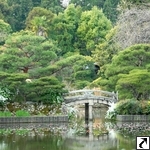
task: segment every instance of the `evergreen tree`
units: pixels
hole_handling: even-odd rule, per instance
[[[77,33],[77,39],[78,39],[76,44],[76,48],[80,51],[81,54],[86,55],[91,55],[91,52],[95,50],[97,44],[98,44],[102,43],[105,39],[106,34],[107,34],[112,27],[111,23],[105,16],[102,11],[103,10],[98,9],[97,7],[93,7],[92,10],[88,11],[86,11],[82,12],[81,18],[78,26]]]
[[[104,13],[107,17],[109,19],[114,23],[116,23],[117,17],[118,19],[118,13],[120,12],[117,11],[117,7],[120,1],[121,0],[106,0],[104,4],[103,9]]]
[[[12,31],[12,30],[9,24],[0,19],[0,45],[4,44],[5,41],[8,36]]]
[[[144,91],[138,86],[142,85],[142,87],[146,86],[146,82],[148,82],[148,79],[143,79],[144,76],[149,76],[148,65],[149,67],[150,51],[150,45],[148,44],[136,44],[138,45],[134,45],[118,53],[118,54],[113,57],[112,62],[106,66],[105,76],[99,79],[98,83],[104,88],[108,90],[119,90],[119,93],[123,93],[125,91],[126,91],[126,97],[122,94],[122,98],[132,98],[140,99],[144,97],[147,98],[149,98],[145,96],[149,96],[148,91],[145,91],[145,94]],[[137,92],[135,97],[135,93],[130,91],[130,90],[139,91]],[[130,83],[129,85],[129,81],[131,81],[132,79],[131,85]],[[124,88],[126,87],[127,88],[126,90]],[[142,73],[140,72],[145,71]],[[129,86],[132,85],[132,87]],[[127,81],[125,80],[128,79]],[[134,84],[132,84],[133,83],[134,81]],[[139,94],[142,93],[141,95]],[[128,89],[128,93],[127,91]]]
[[[28,14],[33,7],[32,0],[18,0],[20,1],[16,0],[14,1],[8,0],[9,10],[10,8],[10,14],[8,16],[8,22],[11,26],[14,32],[15,31],[20,31],[20,30],[25,28],[25,22],[26,18],[28,15]]]
[[[75,43],[77,40],[77,34],[76,34],[78,26],[80,20],[81,12],[81,7],[76,7],[72,4],[65,9],[64,13],[60,13],[56,16],[55,17],[53,21],[52,26],[50,26],[49,37],[50,37],[58,42],[58,45],[61,50],[62,48],[62,53],[59,55],[63,55],[67,53],[68,52],[72,52],[76,51],[75,47]]]

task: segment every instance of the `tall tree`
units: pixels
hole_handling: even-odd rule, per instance
[[[11,26],[14,32],[15,31],[20,31],[20,30],[25,28],[25,23],[26,17],[27,17],[29,12],[33,7],[32,0],[15,0],[13,1],[9,0],[7,1],[9,6],[10,12],[8,19],[8,22]]]
[[[75,45],[74,45],[77,39],[76,31],[77,31],[79,20],[80,22],[81,11],[81,7],[75,7],[75,5],[71,4],[65,9],[64,13],[60,13],[54,18],[52,26],[50,26],[50,30],[49,35],[51,37],[55,40],[57,40],[59,46],[62,50],[62,55],[63,55],[68,52],[74,52],[75,50]]]
[[[61,99],[64,85],[54,76],[56,75],[50,76],[53,75],[49,73],[48,76],[43,72],[42,74],[38,74],[37,70],[43,68],[44,68],[52,64],[56,61],[58,49],[54,43],[52,41],[48,40],[46,41],[44,37],[39,36],[35,36],[34,33],[33,33],[26,31],[20,31],[22,32],[12,34],[12,36],[7,39],[5,44],[4,45],[0,47],[0,70],[1,68],[0,77],[1,84],[0,88],[6,88],[11,93],[10,97],[9,97],[11,101],[24,101],[28,100],[37,101],[41,101],[45,102],[50,103],[56,102],[59,99]]]
[[[104,13],[107,17],[109,19],[114,23],[116,23],[116,21],[118,17],[118,13],[119,13],[117,9],[118,3],[119,5],[120,0],[106,0],[103,6],[103,9]]]
[[[119,47],[114,39],[114,36],[116,33],[117,28],[115,27],[111,29],[108,33],[105,38],[105,41],[101,43],[99,43],[96,47],[94,51],[92,51],[92,57],[93,59],[97,64],[100,68],[99,72],[99,76],[101,77],[103,76],[105,71],[107,67],[107,64],[110,64],[112,62],[112,58],[117,54],[120,49],[120,47]]]
[[[121,74],[119,75],[120,79],[118,81],[116,86],[116,90],[120,91],[119,93],[119,97],[123,99],[134,98],[138,100],[148,100],[150,95],[150,72],[148,70],[144,69],[133,69],[127,74]]]
[[[41,5],[40,6],[46,9],[51,11],[56,14],[60,13],[58,12],[63,12],[64,9],[61,5],[61,4],[60,0],[41,0]]]
[[[56,53],[55,53],[57,49],[54,48],[57,48],[53,45],[52,41],[49,41],[45,42],[45,39],[46,38],[37,36],[23,32],[19,32],[21,33],[16,33],[12,35],[9,39],[6,40],[6,44],[5,45],[1,47],[1,55],[2,57],[0,59],[1,64],[0,65],[1,70],[10,72],[10,73],[23,71],[24,73],[28,73],[29,70],[38,67],[43,67],[49,64],[53,60],[57,57]]]
[[[4,20],[6,23],[8,20],[8,16],[10,12],[8,4],[6,0],[1,0],[0,3],[0,19]]]
[[[12,31],[12,30],[9,24],[0,19],[0,46],[2,43],[3,45],[5,41],[8,36]]]
[[[97,44],[102,43],[105,39],[106,34],[107,34],[112,27],[111,23],[105,16],[102,11],[103,10],[98,9],[97,7],[93,7],[92,10],[83,12],[82,13],[79,25],[78,26],[77,33],[77,37],[78,39],[76,45],[78,47],[76,47],[80,52],[81,54],[86,55],[91,55],[91,52],[95,49]]]
[[[36,35],[41,35],[47,37],[48,35],[47,36],[48,32],[48,27],[50,26],[54,16],[54,14],[50,11],[43,8],[38,7],[34,7],[29,13],[27,18],[26,19],[26,29],[33,31]]]

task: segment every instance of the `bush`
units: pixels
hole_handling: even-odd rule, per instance
[[[140,101],[139,104],[141,112],[141,114],[149,115],[150,113],[150,101]]]
[[[30,116],[30,113],[24,110],[17,110],[19,111],[15,111],[17,112],[15,113],[17,117],[26,117]]]
[[[131,99],[133,100],[121,100],[121,101],[117,103],[115,110],[115,112],[119,115],[146,115],[150,114],[150,102],[148,101],[139,101],[135,100]]]
[[[2,112],[1,110],[0,112],[0,117],[10,117],[11,116],[11,112],[7,111]]]

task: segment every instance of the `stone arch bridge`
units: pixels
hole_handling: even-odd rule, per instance
[[[109,106],[113,103],[117,102],[118,100],[118,93],[105,91],[101,90],[96,90],[85,89],[81,90],[78,90],[70,91],[64,96],[65,104],[75,105],[78,104],[85,104],[85,118],[88,118],[88,120],[92,120],[93,116],[92,115],[92,109],[94,104],[96,103],[103,104]]]

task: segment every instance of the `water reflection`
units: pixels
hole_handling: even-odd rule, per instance
[[[103,109],[96,108],[93,112],[94,120],[89,122],[86,124],[85,129],[85,134],[78,136],[74,134],[74,128],[70,128],[67,124],[16,124],[0,124],[0,131],[6,129],[9,131],[9,129],[14,129],[13,131],[17,129],[29,129],[29,131],[25,132],[26,130],[22,132],[11,132],[0,134],[0,150],[135,150],[136,148],[136,134],[134,134],[127,132],[121,132],[120,127],[124,124],[120,123],[116,124],[108,122],[104,122],[104,119],[106,111]],[[109,131],[107,132],[104,130],[106,134],[101,134],[101,132],[97,132],[96,128],[97,129],[99,129],[98,131],[105,128]],[[42,129],[42,132],[38,132],[40,131],[37,129]],[[55,131],[52,135],[51,130]],[[56,131],[59,131],[61,129],[61,133]],[[141,133],[137,136],[139,136],[143,133]],[[43,130],[43,129],[47,129],[48,130]]]
[[[1,134],[0,137],[0,150],[133,150],[135,149],[136,137],[135,135],[127,134],[129,133],[123,134],[119,132],[113,128],[110,128],[108,134],[101,135],[97,136],[93,135],[93,122],[89,122],[89,130],[88,135],[80,136],[74,136],[67,133],[69,132],[65,132],[62,134],[50,134],[50,132],[49,131],[41,133],[42,132],[37,132],[33,130],[30,130],[30,132],[25,132],[24,134],[20,134],[13,132],[11,132],[7,134]]]

